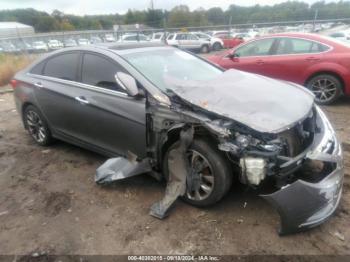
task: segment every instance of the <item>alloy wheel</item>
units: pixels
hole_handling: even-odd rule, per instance
[[[188,157],[192,168],[198,175],[200,180],[199,187],[191,191],[187,191],[187,198],[191,200],[200,201],[205,199],[212,193],[214,186],[214,177],[213,170],[208,160],[202,155],[198,152],[194,150],[190,150],[188,153]]]
[[[314,82],[312,84],[310,89],[314,94],[317,101],[323,102],[327,102],[333,99],[337,94],[337,84],[329,79],[325,78],[321,78],[323,79],[318,79]]]
[[[26,117],[26,121],[30,135],[39,143],[43,143],[47,136],[47,133],[42,121],[39,115],[34,111],[31,110],[27,112]]]

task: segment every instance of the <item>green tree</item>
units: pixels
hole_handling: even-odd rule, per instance
[[[225,24],[225,20],[224,13],[222,9],[218,7],[213,7],[215,8],[210,8],[207,12],[207,18],[209,23],[213,25],[221,25]]]
[[[174,7],[169,14],[168,23],[169,27],[185,27],[190,25],[191,21],[191,14],[189,9],[188,6],[184,5],[181,5]]]

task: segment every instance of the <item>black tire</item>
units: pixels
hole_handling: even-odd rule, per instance
[[[208,45],[203,45],[200,50],[201,53],[209,53],[210,51],[210,49]]]
[[[213,50],[216,51],[221,50],[222,49],[222,45],[218,42],[215,42],[213,45]]]
[[[217,150],[212,144],[207,141],[203,139],[194,139],[189,149],[189,154],[194,152],[198,153],[202,156],[204,156],[209,163],[212,169],[213,185],[211,191],[205,198],[198,200],[191,198],[192,193],[188,192],[181,198],[186,202],[192,205],[200,207],[208,206],[213,204],[221,200],[231,187],[232,183],[232,172],[230,164],[228,160],[225,155]],[[163,172],[166,180],[168,176],[168,159],[169,153],[172,149],[178,145],[178,141],[169,148],[164,157],[163,164]],[[202,178],[201,181],[203,183],[208,181],[204,181]]]
[[[332,75],[328,74],[320,74],[310,79],[307,84],[307,88],[312,92],[314,93],[316,103],[322,105],[328,105],[333,103],[339,98],[342,93],[343,86],[340,80],[336,77]]]
[[[53,141],[53,137],[46,120],[45,119],[39,109],[34,106],[30,105],[25,108],[25,109],[23,113],[23,119],[25,127],[28,131],[30,135],[36,143],[42,146],[46,146],[50,145]]]

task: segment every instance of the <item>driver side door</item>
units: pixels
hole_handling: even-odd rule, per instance
[[[82,58],[81,65],[80,86],[83,90],[80,96],[76,97],[76,101],[80,106],[81,119],[77,119],[82,137],[87,142],[92,146],[96,146],[114,154],[126,156],[129,150],[141,158],[146,157],[145,97],[141,97],[137,98],[128,96],[124,89],[119,86],[116,81],[115,76],[116,72],[123,72],[127,73],[125,69],[115,61],[101,54],[90,52],[84,52]]]
[[[243,45],[234,50],[235,57],[232,58],[228,57],[224,57],[220,64],[225,68],[229,69],[232,68],[253,73],[264,75],[268,75],[270,65],[271,66],[270,62],[271,56],[274,52],[275,46],[275,38],[267,38],[253,41]]]

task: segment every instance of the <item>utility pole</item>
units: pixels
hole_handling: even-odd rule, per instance
[[[312,30],[314,33],[316,25],[316,21],[318,17],[318,9],[316,9],[315,12],[313,24],[313,30]]]
[[[163,19],[163,26],[164,36],[163,34],[164,40],[164,44],[167,44],[167,39],[166,41],[167,35],[166,29],[167,27],[165,14],[165,10],[164,12]]]
[[[230,15],[229,22],[229,29],[228,27],[229,34],[229,38],[231,35],[231,31],[232,27],[231,23],[232,25],[232,15]]]

